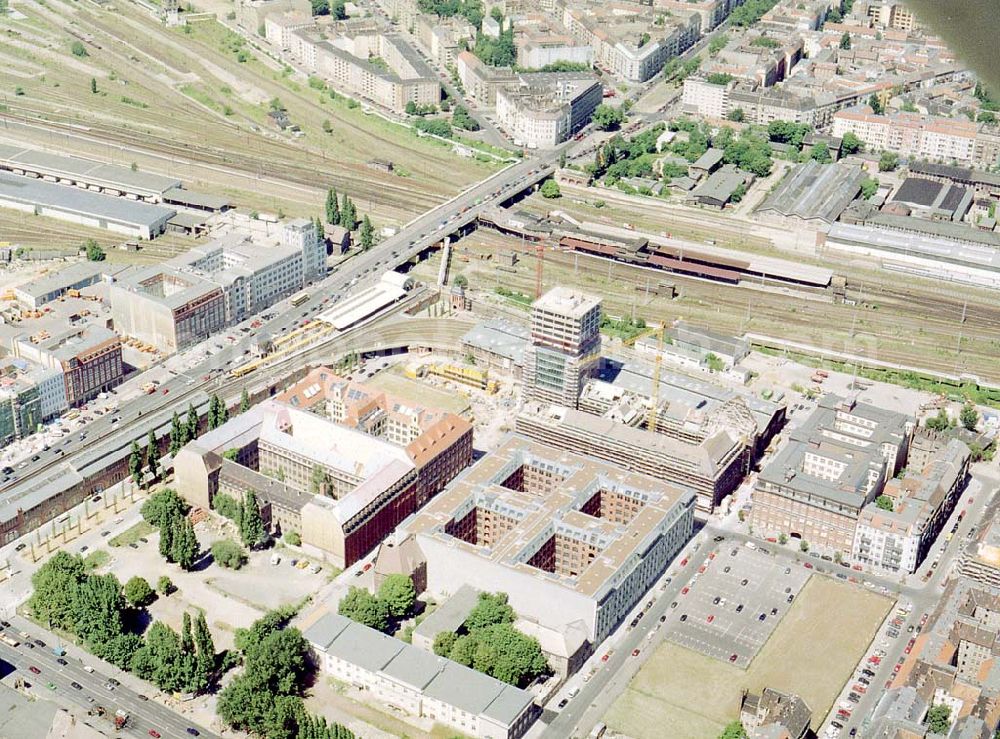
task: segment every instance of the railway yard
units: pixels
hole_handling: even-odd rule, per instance
[[[738,286],[632,266],[599,257],[546,248],[544,259],[544,285],[565,284],[604,294],[606,310],[612,315],[642,317],[648,322],[681,318],[739,335],[748,332],[887,362],[904,364],[950,374],[973,373],[985,381],[1000,381],[994,358],[1000,343],[1000,310],[992,293],[865,269],[855,264],[827,266],[847,280],[847,302],[834,304],[831,293],[817,289],[768,286],[765,290],[747,281]],[[534,293],[536,248],[516,238],[481,229],[457,243],[451,274],[465,273],[472,288],[494,292],[499,285],[528,296]],[[495,256],[507,251],[519,251],[516,267],[498,267]],[[438,257],[418,267],[418,276],[429,280],[438,274]],[[656,293],[659,283],[674,283],[678,296],[673,299]],[[516,311],[524,312],[517,302],[495,295],[493,299]],[[657,231],[668,227],[674,235],[685,235],[664,219],[657,223]],[[720,245],[726,245],[726,234],[713,230]],[[544,204],[528,200],[528,208]],[[596,219],[592,208],[588,217]]]
[[[232,197],[247,207],[296,215],[316,215],[329,186],[350,193],[360,209],[380,225],[400,224],[495,170],[495,165],[452,155],[449,148],[366,112],[345,99],[314,88],[258,52],[244,48],[246,43],[215,20],[205,20],[185,26],[188,31],[164,30],[161,23],[136,6],[119,2],[111,14],[83,4],[59,3],[60,13],[45,12],[41,3],[31,2],[18,6],[24,19],[9,19],[0,61],[17,87],[7,93],[0,117],[0,140],[46,147],[174,175],[182,173],[192,187]],[[282,133],[269,121],[268,110],[280,105],[304,135]],[[395,165],[393,173],[377,172],[365,164],[374,155]]]

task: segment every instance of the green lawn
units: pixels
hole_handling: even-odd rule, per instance
[[[108,542],[109,546],[116,547],[128,546],[129,544],[138,542],[140,538],[146,537],[156,530],[153,526],[144,521],[141,521],[120,534],[112,538]]]
[[[817,729],[893,602],[889,599],[825,577],[813,576],[747,671],[668,642],[663,644],[643,667],[604,718],[609,727],[636,738],[715,739],[729,721],[738,718],[741,690],[759,691],[766,686],[801,695],[813,709],[813,727]]]

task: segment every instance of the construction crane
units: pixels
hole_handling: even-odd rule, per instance
[[[540,298],[542,294],[543,273],[544,259],[544,244],[540,240],[536,245],[536,271],[535,298],[536,300]]]
[[[652,391],[651,404],[647,421],[647,429],[655,432],[657,423],[659,396],[659,388],[660,384],[663,352],[665,337],[666,324],[665,321],[660,330],[656,356],[655,359]]]

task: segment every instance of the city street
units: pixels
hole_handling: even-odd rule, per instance
[[[129,687],[129,683],[142,684],[137,679],[89,655],[72,645],[67,645],[66,665],[60,665],[53,649],[58,643],[56,636],[15,617],[10,619],[13,627],[3,632],[21,640],[21,644],[16,649],[0,641],[0,658],[14,665],[17,677],[25,679],[40,697],[49,698],[66,707],[73,706],[88,710],[101,706],[106,710],[106,717],[91,716],[89,721],[96,728],[107,732],[112,728],[111,719],[116,710],[123,709],[130,715],[124,735],[149,737],[151,728],[164,737],[177,738],[192,735],[204,737],[217,737],[218,735],[193,724],[177,712]],[[24,641],[28,639],[43,639],[46,646],[27,647]],[[109,689],[109,677],[122,683]],[[29,670],[32,665],[41,671],[37,675]],[[86,665],[94,668],[93,673],[85,670]],[[82,687],[78,689],[73,687],[73,681]],[[10,683],[14,678],[13,674],[6,679]],[[50,682],[55,686],[54,690],[47,687]],[[189,728],[198,734],[190,734]]]

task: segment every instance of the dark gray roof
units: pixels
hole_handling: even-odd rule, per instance
[[[758,208],[758,212],[765,211],[774,211],[784,216],[795,216],[805,220],[819,219],[832,224],[844,210],[858,194],[865,176],[861,166],[836,164],[821,164],[813,159],[795,167]]]
[[[96,217],[122,224],[144,226],[151,229],[165,221],[175,213],[173,209],[113,196],[100,194],[65,185],[61,185],[0,171],[0,201],[5,200],[32,205],[39,205],[74,214]]]
[[[414,630],[414,634],[420,634],[431,640],[442,631],[456,632],[462,626],[468,615],[478,602],[480,592],[468,585],[463,584],[456,592],[443,603]]]
[[[424,693],[428,696],[453,705],[466,712],[476,715],[484,715],[503,724],[511,724],[533,700],[531,694],[449,660],[445,667],[428,686]]]
[[[934,180],[912,177],[905,179],[901,186],[892,197],[892,201],[907,203],[925,207],[932,207],[943,191],[951,187],[948,185]]]
[[[522,365],[524,352],[530,337],[530,329],[525,325],[504,319],[490,319],[476,325],[462,337],[462,343],[491,352],[509,359],[516,365]]]
[[[711,200],[724,204],[729,201],[733,193],[740,185],[744,184],[744,175],[737,170],[735,166],[727,165],[711,174],[704,183],[694,190],[692,195],[696,198]]]
[[[689,166],[696,169],[710,170],[722,162],[724,155],[724,151],[716,148],[710,148]]]
[[[179,188],[172,188],[164,193],[163,197],[165,201],[175,204],[213,210],[222,210],[231,206],[231,202],[226,198],[204,193],[190,191]]]
[[[324,649],[328,654],[372,672],[380,672],[406,645],[402,642],[363,625],[350,621],[335,639]]]
[[[977,184],[1000,185],[1000,174],[978,170],[970,168],[916,161],[912,161],[906,166],[911,174],[923,174],[951,179],[957,182],[967,182]]]

